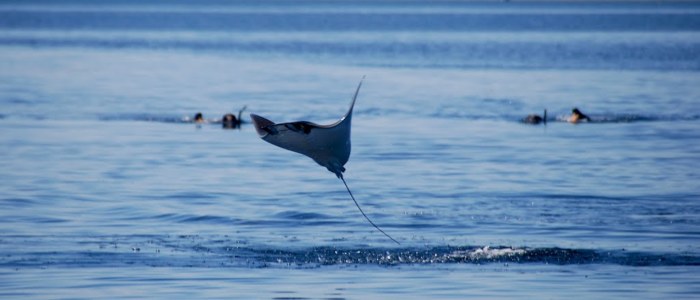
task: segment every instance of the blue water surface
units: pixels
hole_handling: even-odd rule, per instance
[[[366,1],[202,1],[4,1],[0,8],[0,299],[178,298],[355,299],[575,298],[579,299],[632,298],[694,299],[700,292],[700,88],[700,5],[693,2],[546,3]],[[357,210],[340,180],[308,158],[267,144],[258,137],[247,115],[254,112],[275,121],[307,120],[321,124],[334,122],[345,113],[359,81],[365,76],[354,111],[351,155],[344,178],[368,216],[401,244],[397,245],[373,228]],[[218,122],[225,113],[244,109],[241,129],[224,130]],[[589,114],[591,122],[570,124],[565,121],[574,106]],[[520,121],[529,114],[542,114],[546,108],[548,124],[532,125]],[[200,111],[208,122],[197,125],[190,121]]]

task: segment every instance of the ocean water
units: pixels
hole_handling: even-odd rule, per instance
[[[225,299],[513,299],[698,299],[700,287],[700,6],[694,2],[559,3],[366,1],[99,1],[0,1],[0,299],[182,298]],[[365,76],[353,116],[352,152],[344,178],[369,217],[402,244],[397,245],[373,228],[357,210],[340,180],[308,158],[267,144],[258,137],[247,115],[254,112],[277,122],[307,120],[321,124],[333,122],[345,113],[359,81]],[[225,130],[217,121],[227,113],[245,108],[241,129]],[[591,122],[573,125],[565,121],[574,106],[591,116]],[[523,117],[548,112],[547,125],[524,124]],[[190,121],[200,111],[209,122],[197,126]]]

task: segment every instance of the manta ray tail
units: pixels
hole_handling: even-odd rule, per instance
[[[352,193],[343,177],[341,172],[339,177],[343,182],[349,194],[359,210],[362,214],[367,220],[372,225],[383,234],[397,244],[400,245],[400,243],[381,229],[367,216],[361,208],[358,203],[355,199]]]

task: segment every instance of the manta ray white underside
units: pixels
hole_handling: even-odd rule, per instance
[[[355,199],[343,176],[344,166],[349,159],[351,148],[351,125],[353,110],[362,82],[360,81],[354,95],[348,112],[338,121],[329,125],[320,125],[306,121],[302,121],[282,123],[275,123],[267,119],[254,114],[250,115],[258,135],[265,141],[282,148],[308,156],[321,166],[325,167],[343,181],[347,190],[357,207],[370,224],[397,244],[401,244],[386,233],[373,222],[364,212]]]
[[[360,82],[354,95],[348,112],[338,121],[329,125],[320,125],[305,121],[282,123],[277,124],[267,119],[254,114],[250,114],[256,130],[262,139],[276,146],[308,156],[320,165],[326,167],[329,171],[334,173],[337,177],[342,178],[342,174],[345,170],[344,166],[348,161],[351,150],[351,123],[353,110],[362,82]]]

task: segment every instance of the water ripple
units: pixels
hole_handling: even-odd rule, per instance
[[[490,264],[495,263],[572,265],[601,264],[638,267],[643,266],[700,266],[700,256],[689,252],[671,253],[633,251],[622,249],[571,249],[555,247],[471,246],[433,246],[394,248],[372,247],[334,247],[330,246],[292,249],[285,247],[272,247],[250,246],[246,242],[228,237],[180,236],[152,236],[73,237],[7,236],[0,239],[4,246],[0,248],[0,267],[46,267],[50,266],[77,267],[139,266],[228,267],[248,267],[303,268],[339,265],[370,265],[389,266],[412,265]],[[33,246],[37,249],[17,249],[10,246],[17,243]],[[48,244],[64,244],[61,250],[53,251]]]

